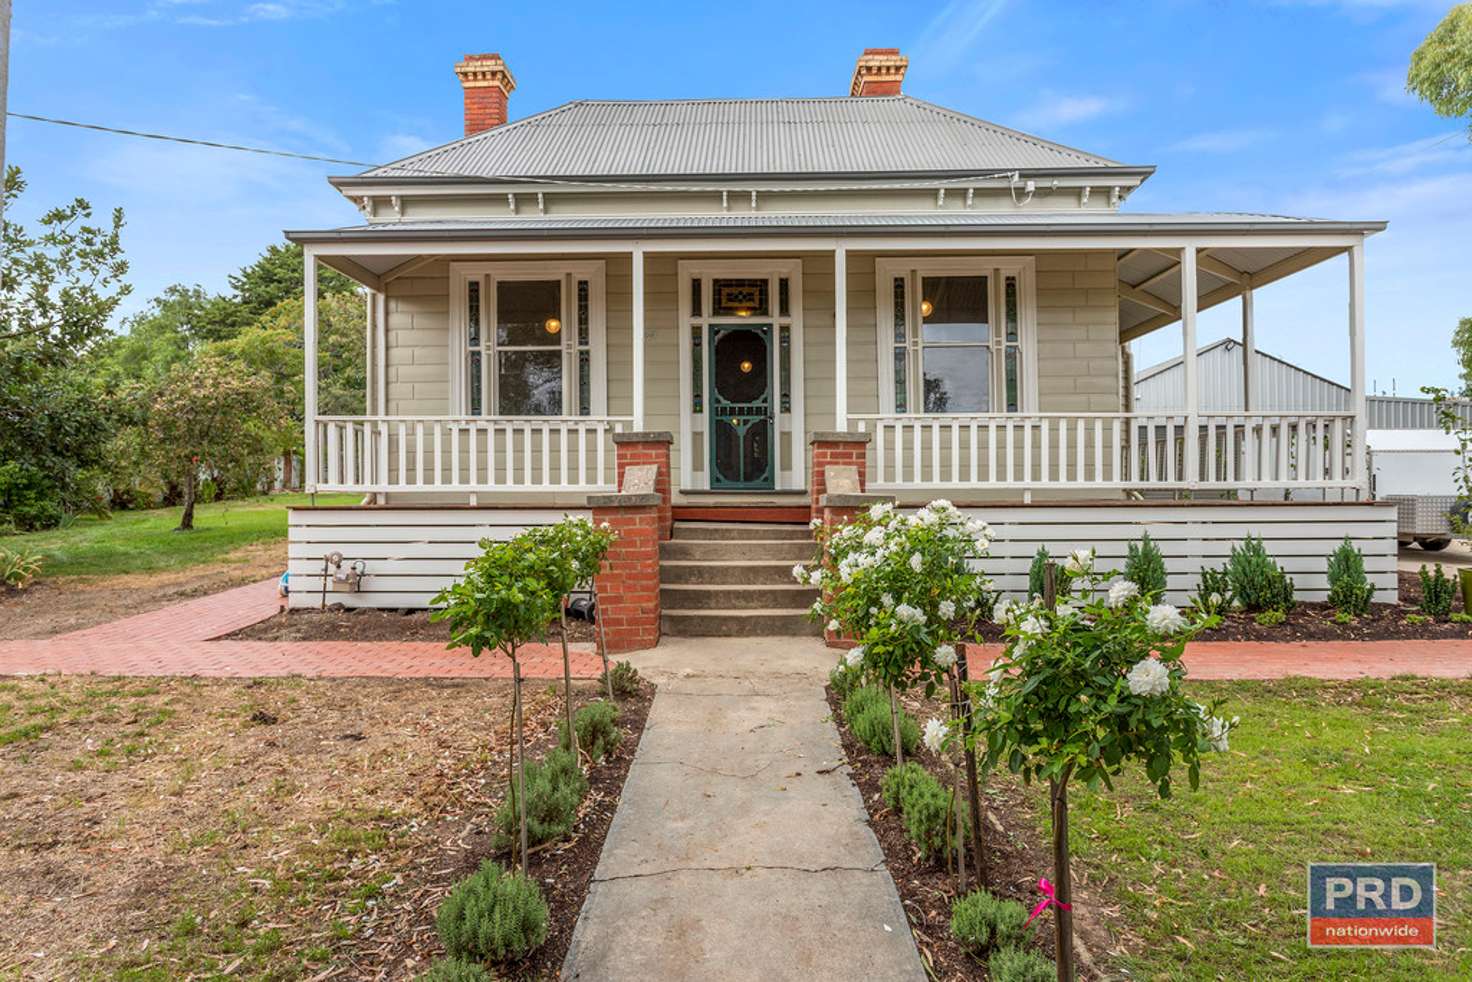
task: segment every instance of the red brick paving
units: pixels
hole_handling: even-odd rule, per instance
[[[210,641],[275,614],[280,607],[274,578],[45,640],[0,642],[0,675],[44,673],[240,677],[288,676],[339,677],[510,678],[510,662],[493,652],[474,659],[464,650],[450,651],[435,643]],[[1188,647],[1185,660],[1193,679],[1270,679],[1303,676],[1327,679],[1386,678],[1398,675],[1449,678],[1472,678],[1472,640],[1279,643],[1243,642],[1196,642]],[[560,646],[531,644],[521,654],[523,673],[528,678],[559,678],[562,672]],[[597,677],[602,664],[590,644],[573,645],[572,670],[577,677]],[[975,672],[983,670],[1001,649],[998,645],[968,646]]]
[[[1267,680],[1302,677],[1336,680],[1363,678],[1388,678],[1400,675],[1443,678],[1472,678],[1472,640],[1393,641],[1349,642],[1194,642],[1187,646],[1184,660],[1192,680]],[[967,646],[973,675],[987,667],[1002,650],[1000,645]]]
[[[158,676],[266,677],[270,676],[441,678],[510,678],[510,661],[496,652],[473,658],[466,649],[452,651],[432,642],[288,642],[211,640],[278,613],[280,603],[274,578],[45,640],[0,642],[0,675],[49,673]],[[524,678],[554,678],[562,676],[561,646],[529,645],[520,656]],[[602,663],[589,644],[572,645],[572,671],[577,677],[597,677]]]

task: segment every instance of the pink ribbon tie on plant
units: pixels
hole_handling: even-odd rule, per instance
[[[1039,878],[1038,888],[1044,897],[1034,908],[1024,924],[1025,928],[1040,914],[1051,905],[1066,911],[1071,911],[1073,905],[1057,900],[1053,885],[1045,878]]]

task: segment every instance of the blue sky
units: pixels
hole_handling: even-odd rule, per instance
[[[1127,210],[1243,210],[1392,222],[1368,247],[1368,373],[1377,391],[1455,381],[1447,340],[1457,319],[1472,312],[1472,150],[1463,125],[1437,117],[1402,91],[1408,55],[1450,6],[1416,0],[1336,0],[1029,4],[999,0],[818,4],[749,0],[737,7],[657,1],[640,5],[637,21],[607,2],[538,4],[308,0],[15,1],[10,97],[11,110],[368,161],[387,160],[459,136],[462,100],[451,66],[466,51],[501,51],[520,83],[510,103],[514,119],[579,97],[752,97],[844,94],[856,54],[865,46],[900,46],[911,58],[907,93],[1131,163],[1156,163],[1159,172],[1126,204]],[[176,280],[224,290],[226,275],[277,239],[282,228],[353,224],[359,217],[323,180],[348,168],[155,143],[12,120],[6,150],[31,181],[21,217],[76,195],[127,211],[126,247],[133,264],[130,311]],[[1258,292],[1259,346],[1334,378],[1347,377],[1345,264],[1342,258]],[[1136,345],[1140,366],[1179,353],[1179,331],[1171,327]],[[1232,303],[1202,316],[1202,342],[1238,331],[1238,309]]]

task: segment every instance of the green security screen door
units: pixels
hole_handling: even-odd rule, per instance
[[[770,359],[771,325],[712,325],[711,330],[711,354],[709,361],[710,421],[710,472],[712,489],[771,489],[775,486],[772,453],[773,410]]]

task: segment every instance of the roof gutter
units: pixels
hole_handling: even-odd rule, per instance
[[[1084,225],[1064,223],[1030,223],[1022,225],[943,224],[919,226],[832,225],[698,226],[535,227],[535,222],[516,228],[426,228],[421,226],[395,231],[395,222],[378,226],[320,230],[286,230],[284,236],[294,243],[468,241],[659,238],[664,239],[712,236],[739,238],[750,237],[833,235],[856,236],[931,236],[947,234],[977,234],[1019,237],[1053,233],[1101,238],[1126,233],[1158,233],[1178,236],[1241,233],[1296,235],[1307,233],[1374,234],[1388,227],[1385,221],[1327,221],[1199,223],[1121,222],[1104,225]]]
[[[509,187],[542,184],[598,188],[603,185],[630,183],[648,186],[686,181],[708,184],[711,190],[777,181],[798,183],[841,180],[859,184],[878,184],[891,180],[952,182],[973,179],[977,181],[995,180],[994,174],[1016,171],[1019,176],[1036,180],[1049,178],[1098,179],[1099,184],[1114,180],[1143,181],[1155,173],[1155,166],[1087,166],[1060,168],[996,168],[982,174],[974,170],[956,171],[827,172],[737,174],[714,173],[590,175],[483,176],[442,174],[401,174],[393,172],[391,166],[380,173],[332,176],[327,179],[332,186],[342,191],[379,188],[389,185],[459,188],[479,186],[499,190]]]

